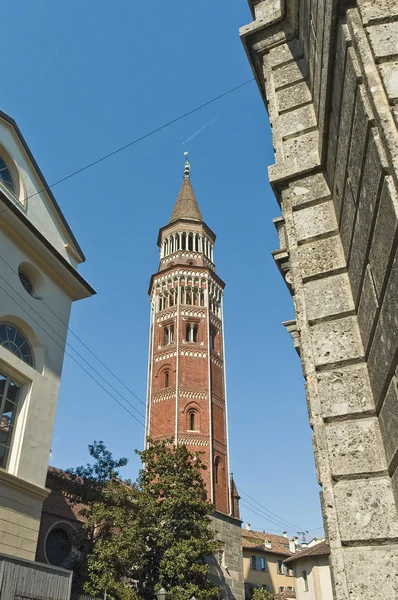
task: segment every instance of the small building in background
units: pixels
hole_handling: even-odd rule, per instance
[[[274,594],[289,594],[284,597],[294,597],[295,586],[293,566],[285,564],[285,560],[293,556],[297,548],[297,539],[290,539],[284,535],[277,535],[251,530],[248,524],[242,531],[243,564],[246,600],[250,600],[254,588],[259,587],[267,590]]]
[[[333,600],[332,588],[329,561],[330,548],[328,543],[324,540],[303,549],[286,559],[284,563],[289,570],[293,567],[295,584],[296,596],[297,600]]]

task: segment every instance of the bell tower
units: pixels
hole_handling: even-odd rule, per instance
[[[146,428],[146,434],[153,439],[173,438],[176,443],[183,443],[192,451],[200,451],[207,468],[204,475],[208,496],[218,512],[238,518],[237,503],[231,501],[231,484],[229,479],[227,418],[223,324],[223,296],[225,284],[216,273],[214,261],[214,247],[216,236],[203,220],[190,180],[191,166],[186,157],[183,182],[168,224],[160,229],[158,239],[160,262],[158,272],[152,276],[149,291],[151,309]]]

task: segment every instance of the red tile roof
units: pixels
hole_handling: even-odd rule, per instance
[[[330,555],[330,547],[328,541],[322,541],[310,547],[305,548],[298,552],[294,554],[284,561],[285,563],[292,562],[295,560],[309,556]]]
[[[257,550],[261,550],[265,552],[285,555],[289,558],[292,554],[289,549],[289,542],[288,538],[268,533],[242,529],[242,544],[243,548]],[[266,548],[264,545],[265,540],[271,542],[271,548]]]
[[[294,592],[290,590],[285,590],[275,595],[275,598],[279,600],[291,599],[295,599],[296,597],[295,592]]]

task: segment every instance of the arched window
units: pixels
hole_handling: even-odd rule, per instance
[[[167,388],[169,387],[169,371],[166,371],[164,375],[164,387]]]
[[[220,468],[220,458],[217,456],[216,455],[214,462],[214,475],[215,483],[217,484],[219,483],[219,479],[220,473],[219,474]]]
[[[191,431],[199,431],[199,425],[198,412],[193,409],[188,412],[188,430]]]
[[[66,564],[72,551],[72,543],[70,534],[64,529],[60,527],[55,527],[48,533],[45,544],[45,552],[48,563],[55,566],[61,567]]]
[[[2,157],[0,157],[0,180],[10,191],[14,193],[15,191],[15,187],[11,174],[10,170],[6,163]]]
[[[193,251],[193,233],[189,233],[188,238],[188,250]]]
[[[186,326],[186,330],[185,341],[190,342],[194,342],[195,344],[198,340],[198,325],[194,324],[187,324]]]
[[[7,349],[22,360],[31,366],[33,366],[33,353],[30,345],[28,341],[21,331],[11,324],[4,324],[0,324],[0,345]]]

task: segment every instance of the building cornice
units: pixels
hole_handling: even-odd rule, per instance
[[[4,485],[15,490],[15,491],[24,493],[38,500],[43,501],[48,497],[49,491],[45,488],[43,488],[34,484],[9,473],[1,469],[0,470],[0,486]]]
[[[173,265],[155,273],[151,277],[148,289],[148,295],[150,296],[153,288],[154,278],[158,276],[165,277],[169,274],[182,269],[186,271],[194,271],[207,274],[216,280],[217,283],[224,289],[226,284],[213,270],[208,267],[204,267],[196,265],[193,267],[184,263],[174,263]],[[188,277],[194,277],[194,275],[185,275]]]
[[[0,202],[6,207],[2,212],[2,218],[10,227],[11,231],[15,231],[23,239],[28,242],[30,247],[43,257],[49,266],[58,267],[53,270],[57,271],[61,265],[63,269],[62,282],[74,290],[75,300],[96,294],[95,290],[61,254],[33,224],[17,206],[0,190]]]
[[[85,257],[83,252],[74,235],[61,210],[51,190],[44,177],[44,176],[27,144],[25,139],[15,120],[6,113],[0,110],[0,117],[12,127],[25,151],[33,167],[40,179],[43,186],[44,190],[50,199],[55,210],[72,242],[75,246],[80,258],[81,263],[85,261]]]

